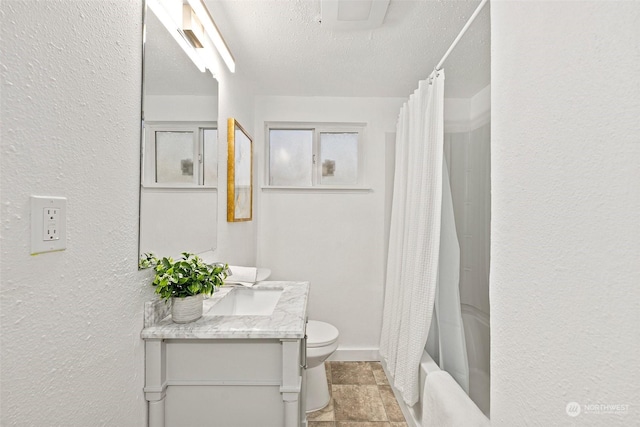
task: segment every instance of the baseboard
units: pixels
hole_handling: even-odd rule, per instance
[[[330,361],[379,361],[379,348],[339,348],[327,359]]]

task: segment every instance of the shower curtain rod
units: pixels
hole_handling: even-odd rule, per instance
[[[477,16],[485,5],[490,0],[482,0],[481,2],[460,32],[449,48],[434,69],[439,72],[442,68],[443,64],[446,60],[459,41],[464,35]]]

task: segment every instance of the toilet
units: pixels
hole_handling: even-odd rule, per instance
[[[324,408],[329,403],[330,398],[324,362],[330,355],[334,353],[338,346],[339,331],[333,325],[324,322],[309,320],[306,327],[307,343],[306,345],[307,349],[306,396],[306,412],[312,412]]]

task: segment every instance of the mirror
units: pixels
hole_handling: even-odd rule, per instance
[[[139,255],[151,252],[157,255],[178,257],[183,252],[201,253],[216,249],[217,233],[217,159],[218,144],[217,125],[218,103],[218,83],[209,72],[200,72],[151,10],[146,5],[143,65],[142,136],[141,159]]]
[[[227,197],[227,222],[251,221],[252,217],[252,139],[242,126],[235,119],[230,118],[227,125],[228,133],[227,140],[228,138]]]

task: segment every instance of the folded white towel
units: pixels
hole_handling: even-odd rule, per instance
[[[256,281],[257,273],[257,267],[229,266],[230,274],[225,280],[225,283],[231,283],[240,284],[246,286],[253,286],[257,280]]]
[[[490,426],[489,420],[448,372],[444,371],[428,373],[425,383],[423,396],[422,423],[423,427],[485,427]]]

